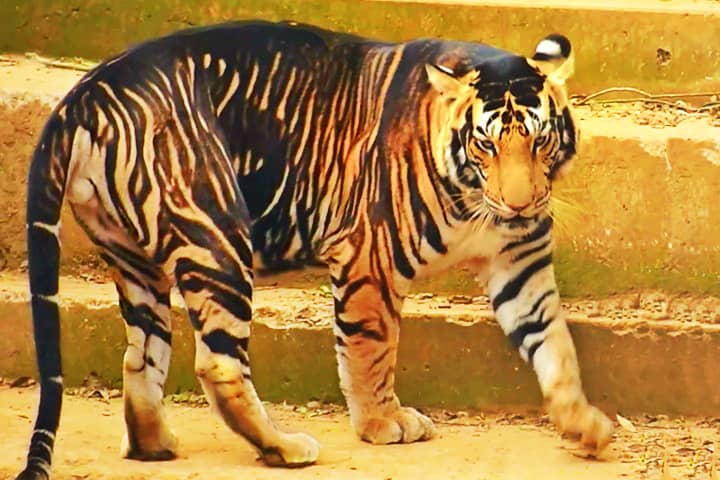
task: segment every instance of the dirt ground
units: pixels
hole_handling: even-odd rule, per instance
[[[661,416],[632,419],[628,427],[618,429],[615,441],[599,459],[582,458],[569,441],[561,439],[543,416],[531,413],[469,415],[465,412],[429,411],[439,427],[439,437],[433,441],[409,445],[372,446],[359,441],[352,433],[346,411],[338,406],[311,404],[307,406],[268,405],[272,417],[289,431],[305,431],[315,436],[322,445],[321,457],[317,465],[300,470],[275,470],[263,466],[252,449],[227,429],[209,408],[168,402],[168,416],[181,441],[180,458],[172,462],[146,463],[119,459],[118,451],[123,429],[121,399],[89,398],[66,395],[54,466],[54,480],[95,479],[226,479],[249,478],[261,480],[346,479],[411,480],[419,479],[514,480],[537,478],[600,480],[619,478],[644,479],[702,479],[719,478],[714,472],[714,450],[719,439],[720,419],[704,418],[670,420]],[[0,423],[3,427],[3,447],[0,451],[0,479],[10,479],[22,467],[38,393],[37,388],[13,388],[0,385]]]

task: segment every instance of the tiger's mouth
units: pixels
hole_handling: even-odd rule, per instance
[[[498,227],[508,230],[522,230],[530,228],[550,214],[549,194],[522,208],[512,208],[503,203],[495,202],[486,202],[486,207],[493,216],[494,224]]]
[[[496,226],[509,229],[524,229],[529,227],[540,221],[543,215],[539,214],[528,216],[517,214],[517,215],[510,217],[495,216],[494,222]]]
[[[486,197],[485,200],[486,208],[493,214],[496,224],[510,226],[527,224],[536,221],[547,213],[549,208],[549,195],[521,208],[513,208],[503,203],[498,202]]]

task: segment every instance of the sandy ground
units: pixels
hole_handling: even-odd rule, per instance
[[[591,460],[577,456],[569,442],[558,437],[545,418],[532,414],[489,414],[479,416],[439,411],[429,412],[439,426],[440,437],[432,441],[410,445],[372,446],[357,440],[350,428],[347,413],[339,407],[316,405],[298,407],[269,405],[272,417],[288,430],[305,431],[315,436],[322,444],[321,458],[317,465],[301,470],[279,470],[266,468],[257,460],[255,452],[226,428],[208,408],[173,404],[168,405],[168,416],[181,441],[180,458],[172,462],[146,463],[119,459],[118,450],[123,428],[120,399],[105,400],[66,396],[54,467],[54,479],[233,479],[242,478],[263,480],[344,479],[413,480],[417,479],[512,480],[547,478],[558,480],[631,478],[646,479],[713,479],[714,448],[720,436],[717,427],[720,419],[687,419],[671,420],[661,417],[632,418],[632,431],[620,428],[615,442],[599,459]],[[22,467],[38,391],[34,388],[12,388],[0,385],[0,422],[3,432],[3,447],[0,451],[0,479],[10,478]]]

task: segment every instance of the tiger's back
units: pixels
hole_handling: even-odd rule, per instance
[[[182,103],[181,95],[166,86],[180,75],[198,94],[194,107],[202,103],[226,142],[230,158],[253,223],[252,238],[262,268],[279,269],[324,260],[327,250],[348,232],[356,218],[333,213],[347,211],[364,212],[364,207],[352,204],[368,196],[368,190],[401,188],[393,185],[369,185],[365,183],[367,164],[374,160],[376,168],[390,169],[394,166],[377,164],[378,148],[394,148],[398,158],[411,146],[397,134],[405,129],[412,141],[427,149],[431,139],[416,135],[429,126],[423,124],[423,101],[431,87],[422,81],[424,64],[448,60],[465,70],[487,58],[513,55],[488,46],[458,42],[420,40],[402,44],[383,43],[306,26],[257,22],[240,22],[204,29],[194,29],[140,45],[89,75],[90,88],[101,81],[119,92],[150,81],[168,97]],[[173,104],[157,102],[144,106],[162,116],[172,117]],[[393,216],[401,213],[390,204],[380,207]],[[421,170],[422,165],[406,157],[404,161]],[[397,181],[397,176],[386,172],[387,182]],[[420,170],[417,175],[429,176],[433,173]]]

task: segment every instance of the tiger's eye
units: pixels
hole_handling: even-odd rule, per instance
[[[476,147],[480,148],[482,150],[489,152],[494,152],[494,144],[491,140],[481,139],[476,139],[475,141]]]

